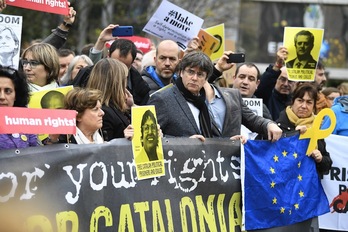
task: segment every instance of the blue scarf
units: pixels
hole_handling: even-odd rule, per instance
[[[165,86],[157,74],[155,70],[154,66],[148,66],[146,69],[146,70],[152,78],[155,83],[162,88],[163,87]],[[177,79],[177,75],[175,73],[172,77],[173,80],[175,81]]]

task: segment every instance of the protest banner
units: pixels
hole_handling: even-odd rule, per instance
[[[12,68],[18,70],[20,53],[21,44],[22,26],[23,20],[22,16],[8,15],[4,14],[0,14],[0,32],[1,38],[0,61],[0,66]]]
[[[83,145],[69,144],[58,144],[41,147],[33,147],[20,150],[20,155],[15,155],[14,150],[0,150],[0,210],[10,207],[15,211],[13,216],[6,210],[8,217],[22,216],[29,227],[28,232],[41,230],[46,231],[105,231],[241,231],[240,147],[238,141],[232,141],[228,139],[208,139],[203,143],[197,139],[179,138],[169,138],[162,141],[163,145],[166,175],[149,179],[139,180],[136,175],[131,142],[125,139],[115,139],[108,143]]]
[[[65,95],[74,87],[71,84],[70,86],[58,87],[58,88],[46,90],[38,91],[31,93],[30,98],[28,105],[29,108],[54,109],[64,109],[64,99]],[[47,133],[39,133],[38,138],[42,141],[47,138],[49,133],[45,132]],[[52,115],[56,115],[56,111],[43,111],[41,112],[46,112]],[[59,134],[75,134],[76,128],[75,128],[73,133],[68,133],[64,132]],[[57,134],[58,133],[51,133],[53,134]],[[59,112],[57,113],[61,113],[63,112]],[[45,116],[49,116],[51,115],[47,115]],[[71,132],[71,130],[68,131]]]
[[[0,133],[4,134],[17,133],[22,133],[37,134],[41,133],[54,134],[75,134],[76,130],[76,111],[72,110],[60,110],[38,109],[33,109],[21,107],[2,107],[0,114]]]
[[[196,37],[202,25],[204,20],[193,14],[169,2],[170,1],[163,0],[158,8],[154,14],[150,19],[143,29],[144,32],[148,33],[157,37],[163,40],[168,39],[175,41],[179,46],[183,50],[185,50],[190,40]]]
[[[163,152],[162,142],[157,124],[157,118],[155,108],[152,104],[147,106],[137,106],[131,108],[132,121],[132,125],[134,129],[134,135],[132,139],[132,147],[133,153],[136,169],[137,176],[139,180],[143,179],[166,175],[165,174]]]
[[[348,137],[335,135],[331,135],[325,139],[326,144],[326,148],[330,153],[331,158],[333,162],[332,167],[328,175],[324,175],[321,181],[328,199],[330,206],[330,212],[319,217],[319,227],[323,229],[344,231],[348,231],[348,171],[348,158],[347,154],[344,149],[348,141]]]
[[[219,59],[223,54],[225,50],[225,28],[223,23],[221,24],[207,28],[204,30],[214,36],[219,41],[219,45],[215,47],[215,49],[213,53],[212,53],[210,57],[212,61]],[[230,49],[226,49],[229,50],[230,50]],[[233,49],[231,49],[232,50],[233,52]]]
[[[66,0],[30,0],[32,1],[24,0],[10,0],[6,1],[7,5],[24,8],[33,10],[46,12],[51,13],[64,15],[68,15],[69,13],[69,8],[68,1]]]
[[[319,59],[321,46],[323,39],[324,29],[313,28],[293,27],[285,27],[284,32],[284,39],[283,44],[288,50],[288,57],[285,62],[286,68],[287,66],[288,79],[294,81],[314,81],[316,68]]]
[[[212,53],[216,50],[216,48],[220,46],[220,41],[216,38],[207,32],[203,29],[202,28],[199,32],[198,36],[197,36],[199,40],[199,49],[207,55],[207,56],[211,57]]]
[[[119,230],[176,231],[241,231],[241,205],[240,172],[241,162],[239,154],[239,144],[226,139],[207,139],[203,144],[196,139],[178,138],[163,139],[166,176],[149,179],[138,180],[136,175],[131,143],[125,139],[117,139],[102,145],[92,145],[59,144],[42,147],[13,150],[0,150],[0,214],[6,212],[4,220],[15,217],[23,218],[33,228],[37,226],[46,231],[112,231]],[[320,228],[343,230],[347,230],[347,209],[345,197],[347,184],[346,171],[347,158],[341,148],[348,142],[346,137],[332,135],[325,140],[334,162],[329,175],[324,176],[322,183],[331,205],[331,212],[319,217]],[[253,196],[259,198],[259,191]],[[286,153],[292,157],[293,153]],[[266,218],[270,215],[262,215]],[[66,230],[68,224],[70,229]]]

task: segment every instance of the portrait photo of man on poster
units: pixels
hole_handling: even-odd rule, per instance
[[[317,60],[315,60],[311,54],[311,52],[314,46],[314,38],[315,40],[314,34],[307,30],[301,30],[295,35],[294,40],[294,45],[296,49],[296,58],[291,60],[286,63],[286,67],[289,68],[298,68],[315,69],[317,64]]]
[[[285,61],[286,70],[289,80],[294,81],[314,81],[317,66],[320,54],[321,45],[323,40],[324,29],[317,28],[295,27],[284,27],[284,35],[283,46],[287,48],[288,53],[288,57]]]

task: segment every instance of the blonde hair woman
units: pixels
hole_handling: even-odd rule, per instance
[[[32,45],[26,49],[23,53],[21,62],[23,66],[23,69],[27,77],[29,84],[29,88],[31,92],[52,89],[59,87],[57,81],[59,73],[60,66],[59,65],[59,58],[56,49],[52,45],[45,43],[38,43]]]
[[[132,98],[126,88],[127,83],[128,69],[125,64],[117,60],[110,58],[99,60],[92,70],[86,87],[100,90],[102,93],[101,103],[102,105],[102,109],[105,113],[103,120],[103,125],[102,130],[106,141],[116,138],[124,138],[124,131],[130,123],[130,117],[127,112],[128,107],[126,103],[128,97]]]

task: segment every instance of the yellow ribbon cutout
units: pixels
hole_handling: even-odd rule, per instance
[[[317,141],[320,139],[323,139],[329,136],[333,131],[335,127],[336,123],[336,117],[333,111],[329,108],[325,108],[319,112],[314,121],[312,127],[307,129],[307,130],[304,134],[300,135],[300,139],[302,139],[309,138],[310,140],[306,154],[309,156],[311,152],[315,149],[317,145]],[[325,116],[329,117],[330,119],[330,124],[328,128],[324,129],[320,129],[321,125],[322,122]]]

